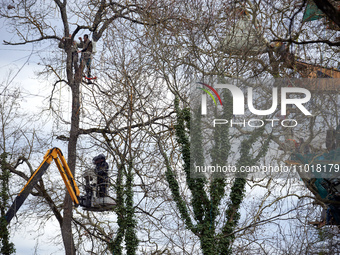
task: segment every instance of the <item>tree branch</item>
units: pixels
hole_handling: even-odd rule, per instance
[[[340,46],[340,41],[336,42],[332,42],[328,40],[318,40],[304,41],[298,42],[300,41],[296,41],[289,39],[280,39],[276,40],[273,40],[273,42],[285,42],[292,43],[300,45],[308,44],[321,43],[325,43],[329,45],[330,46]]]
[[[165,119],[171,116],[174,112],[174,111],[164,116],[154,118],[146,122],[139,123],[134,125],[128,126],[118,129],[114,130],[116,131],[111,131],[107,128],[99,128],[81,129],[79,131],[79,135],[89,134],[94,133],[99,133],[114,134],[112,135],[117,134],[121,132],[130,128],[135,128],[147,126],[152,124],[156,123],[157,120]]]
[[[60,40],[62,39],[57,36],[43,36],[37,39],[31,40],[26,40],[23,42],[14,43],[3,40],[4,44],[7,45],[24,45],[30,43],[37,42],[47,39],[55,39]]]

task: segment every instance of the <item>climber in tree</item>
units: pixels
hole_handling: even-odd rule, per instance
[[[77,52],[81,53],[80,65],[82,66],[86,66],[87,70],[87,75],[86,77],[90,78],[91,76],[91,67],[92,57],[93,47],[92,43],[89,39],[87,34],[85,34],[84,37],[84,42],[81,37],[79,37],[80,43],[78,44],[78,48],[83,48]]]
[[[59,43],[58,47],[65,50],[66,48],[66,47],[70,46],[71,47],[72,57],[71,67],[73,71],[73,67],[76,73],[78,69],[78,49],[77,44],[75,41],[71,42],[71,34],[69,34],[69,37],[63,37],[61,41]]]

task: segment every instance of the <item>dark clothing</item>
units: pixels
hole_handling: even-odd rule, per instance
[[[107,196],[108,178],[108,171],[109,167],[106,161],[99,162],[101,163],[96,164],[95,172],[97,176],[97,188],[98,188],[97,192],[99,197],[105,197]]]
[[[84,56],[88,56],[92,54],[93,50],[93,46],[91,41],[88,38],[86,42],[81,41],[78,45],[79,48],[83,48],[82,49],[81,51]]]
[[[86,66],[87,70],[87,77],[91,77],[91,67],[92,57],[93,47],[92,42],[88,39],[87,38],[86,42],[81,41],[78,45],[79,48],[82,48],[81,52],[81,56],[80,63]]]

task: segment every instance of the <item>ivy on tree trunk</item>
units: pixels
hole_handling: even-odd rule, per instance
[[[118,228],[115,237],[109,245],[109,250],[115,255],[121,255],[123,251],[123,245],[122,247],[123,240],[125,240],[126,248],[126,254],[131,255],[135,255],[137,250],[139,242],[136,233],[136,228],[135,209],[133,205],[133,165],[132,160],[129,160],[127,169],[126,170],[123,164],[118,167],[118,173],[116,185],[116,195],[117,193],[116,202],[116,210],[118,218],[117,222]]]
[[[229,197],[229,202],[226,209],[219,208],[222,199],[228,195],[225,191],[226,181],[226,177],[217,176],[210,181],[205,178],[193,178],[190,174],[190,165],[204,165],[202,141],[201,118],[199,111],[195,112],[191,114],[188,108],[181,109],[179,105],[179,100],[175,98],[175,106],[177,117],[177,122],[175,126],[175,132],[182,156],[183,162],[183,166],[186,176],[186,182],[191,192],[191,200],[189,206],[183,199],[180,193],[179,185],[166,154],[163,150],[161,146],[159,146],[165,162],[166,168],[166,178],[168,183],[174,200],[180,213],[182,219],[188,229],[198,236],[201,246],[202,253],[205,255],[213,255],[220,254],[226,255],[232,253],[232,246],[235,240],[234,234],[240,218],[240,214],[239,210],[245,194],[246,176],[235,176]],[[254,157],[251,150],[256,142],[260,142],[260,136],[263,135],[264,128],[259,128],[250,135],[250,137],[242,140],[240,150],[240,157],[236,164],[238,168],[242,165],[251,165],[256,163],[267,153],[270,137],[263,142],[260,150]],[[229,126],[225,126],[214,129],[214,144],[211,151],[212,164],[226,165],[231,148],[230,141]],[[227,92],[223,94],[224,102],[229,102],[224,107],[221,118],[228,119],[232,118],[232,99],[230,93]],[[216,229],[217,221],[217,217],[225,209],[225,222],[220,229]],[[195,133],[190,136],[190,125],[195,125]],[[188,206],[192,207],[193,215],[190,215]]]
[[[10,172],[8,168],[7,158],[8,154],[4,152],[0,155],[1,173],[0,179],[1,181],[0,209],[1,213],[0,228],[1,246],[0,253],[6,255],[15,254],[15,251],[14,244],[9,241],[10,237],[8,229],[7,219],[6,221],[5,216],[7,209],[7,205],[9,197],[9,188],[8,184],[9,182]]]

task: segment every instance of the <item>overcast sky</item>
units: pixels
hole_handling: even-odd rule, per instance
[[[49,45],[33,46],[32,44],[15,46],[4,45],[3,41],[12,39],[13,35],[7,32],[3,20],[0,19],[0,29],[1,37],[0,52],[1,56],[0,60],[1,92],[5,84],[9,84],[8,90],[12,91],[17,87],[21,87],[22,95],[26,98],[21,103],[21,107],[30,113],[38,111],[37,107],[41,106],[42,102],[51,92],[52,88],[51,84],[36,77],[35,73],[43,68],[39,64],[39,54],[52,53],[52,49]],[[51,239],[61,230],[54,219],[50,219],[45,226],[32,226],[29,224],[24,228],[18,228],[11,224],[11,240],[15,246],[17,255],[42,254],[46,255],[51,254],[55,255],[64,254],[63,246],[50,243]],[[12,223],[25,220],[18,218],[14,218]],[[37,246],[37,253],[34,252]],[[19,187],[18,191],[23,187]],[[40,236],[37,238],[38,233]]]

